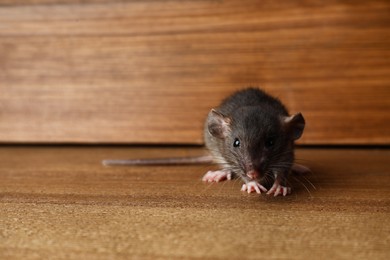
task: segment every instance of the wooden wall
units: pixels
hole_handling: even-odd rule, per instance
[[[47,143],[202,143],[202,123],[209,109],[217,105],[221,99],[233,91],[249,85],[260,86],[283,100],[292,112],[302,111],[308,124],[300,144],[390,144],[390,1],[323,1],[307,0],[278,1],[266,0],[187,1],[29,0],[0,0],[0,143],[42,142]]]

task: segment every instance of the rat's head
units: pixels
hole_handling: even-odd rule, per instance
[[[242,107],[236,111],[229,117],[215,110],[211,110],[209,114],[207,124],[209,132],[214,138],[218,139],[223,156],[227,163],[231,166],[233,171],[242,175],[246,175],[252,179],[260,179],[265,176],[271,174],[274,170],[281,171],[285,171],[290,169],[294,160],[293,147],[294,140],[298,139],[302,135],[305,124],[304,118],[301,113],[290,116],[280,116],[266,108],[252,107]]]

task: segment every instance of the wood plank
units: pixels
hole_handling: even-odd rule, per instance
[[[0,142],[153,143],[202,143],[202,123],[210,108],[217,106],[221,99],[236,90],[251,85],[260,86],[285,102],[291,112],[302,111],[307,121],[307,128],[300,144],[390,144],[390,48],[390,3],[386,1],[329,1],[325,3],[316,1],[291,1],[283,3],[272,1],[133,1],[129,2],[93,1],[87,4],[74,0],[39,0],[35,1],[0,1]]]
[[[387,259],[390,254],[390,182],[389,149],[299,149],[296,154],[299,160],[312,168],[313,174],[297,177],[299,181],[295,181],[292,196],[275,198],[264,195],[240,193],[240,182],[234,181],[210,185],[201,182],[201,176],[214,166],[203,165],[167,167],[102,167],[100,161],[105,158],[129,158],[175,156],[189,156],[203,154],[204,150],[197,148],[88,147],[4,147],[0,148],[0,259],[29,258],[91,258],[96,259],[119,258],[143,258],[174,259],[211,258],[225,259],[230,258],[249,259],[270,258],[307,259],[314,255],[319,259],[351,258],[368,259]]]

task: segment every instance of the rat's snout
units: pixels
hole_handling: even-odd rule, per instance
[[[258,179],[260,176],[259,172],[255,170],[252,170],[246,173],[246,174],[249,178],[255,180],[253,179]]]

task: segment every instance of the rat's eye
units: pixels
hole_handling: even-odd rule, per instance
[[[270,137],[266,139],[265,143],[265,147],[268,148],[272,148],[270,147],[274,146],[275,142],[275,137]]]
[[[239,147],[240,145],[240,140],[237,138],[236,138],[233,143],[234,148],[235,147]]]

